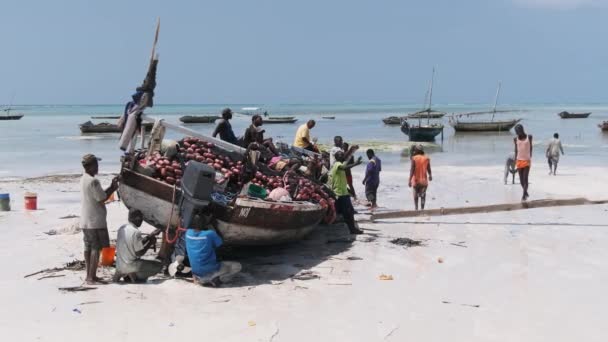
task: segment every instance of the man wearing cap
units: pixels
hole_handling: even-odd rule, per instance
[[[106,211],[105,202],[118,187],[118,177],[113,178],[110,186],[105,191],[101,186],[99,180],[95,177],[98,173],[98,163],[101,159],[92,154],[87,154],[83,156],[82,163],[84,171],[81,181],[81,200],[82,204],[81,211],[80,226],[83,232],[84,247],[84,255],[86,266],[86,277],[85,281],[89,284],[101,283],[96,274],[101,249],[105,247],[109,247],[109,238],[106,219],[107,212]]]

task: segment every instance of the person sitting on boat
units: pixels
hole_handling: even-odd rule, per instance
[[[514,153],[510,153],[506,160],[504,174],[504,183],[506,186],[507,182],[509,173],[511,174],[512,178],[512,184],[514,184],[514,179],[517,172],[515,155]]]
[[[335,204],[337,212],[343,216],[344,220],[348,227],[351,234],[361,234],[364,232],[356,226],[354,217],[355,211],[351,201],[349,192],[347,186],[346,170],[361,164],[361,157],[354,163],[346,163],[347,157],[350,157],[342,151],[338,151],[335,155],[336,160],[331,169],[328,184],[337,197]]]
[[[415,210],[418,210],[418,198],[420,198],[421,209],[424,210],[426,197],[426,191],[428,187],[428,182],[432,180],[432,174],[430,160],[425,154],[422,145],[415,146],[414,155],[411,160],[411,166],[408,186],[413,188],[413,194],[414,198]]]
[[[272,138],[264,139],[264,135],[265,131],[262,127],[263,123],[263,118],[259,115],[254,115],[252,118],[252,124],[247,128],[243,137],[243,147],[247,148],[251,143],[256,143],[260,145],[260,150],[264,159],[269,160],[273,156],[277,156],[278,154],[273,142]]]
[[[117,250],[116,263],[116,270],[112,280],[117,283],[123,278],[131,282],[136,283],[146,282],[149,277],[159,273],[162,269],[162,263],[157,260],[149,260],[141,258],[149,249],[156,246],[156,237],[162,230],[157,230],[144,238],[138,228],[143,224],[143,216],[142,212],[136,209],[130,209],[128,216],[129,223],[120,227],[117,233],[116,252]]]
[[[192,271],[194,282],[201,285],[216,287],[231,280],[241,269],[241,264],[237,262],[217,261],[216,252],[216,248],[220,247],[223,242],[221,237],[213,230],[209,228],[212,220],[211,213],[211,209],[208,207],[193,216],[192,222],[186,233],[186,247]]]
[[[310,120],[305,124],[301,125],[298,129],[296,133],[294,141],[293,146],[315,152],[318,152],[318,149],[311,140],[310,135],[310,130],[315,127],[316,123],[314,120]]]
[[[212,135],[215,138],[219,134],[220,139],[229,143],[237,145],[238,143],[237,139],[234,133],[229,121],[232,119],[233,115],[231,108],[225,108],[222,112],[222,119],[218,120],[217,125]]]
[[[560,151],[563,156],[564,152],[560,139],[559,141],[559,133],[554,133],[553,138],[549,144],[546,151],[546,156],[548,160],[549,170],[549,175],[556,175],[556,171],[557,167],[560,157]]]

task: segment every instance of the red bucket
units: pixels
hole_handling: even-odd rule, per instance
[[[25,209],[28,210],[37,210],[37,194],[35,193],[28,193],[30,192],[26,193],[25,194],[24,198],[25,202]]]
[[[109,247],[105,247],[101,250],[101,254],[100,263],[103,266],[111,266],[114,262],[115,254],[115,250],[116,252],[115,246],[111,246]]]

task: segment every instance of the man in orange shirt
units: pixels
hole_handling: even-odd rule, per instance
[[[414,193],[413,191],[414,196],[415,210],[418,210],[418,198],[421,198],[421,209],[424,210],[425,206],[426,192],[428,185],[428,181],[432,181],[432,176],[430,160],[424,153],[422,145],[418,145],[413,148],[413,156],[411,160],[411,168],[408,186],[413,187]],[[428,173],[428,179],[426,178]]]

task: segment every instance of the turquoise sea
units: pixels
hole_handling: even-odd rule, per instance
[[[118,146],[118,135],[81,135],[78,125],[88,120],[91,116],[120,115],[124,105],[26,105],[13,107],[13,112],[26,114],[20,121],[0,121],[0,178],[31,177],[51,174],[80,172],[80,157],[86,153],[94,153],[104,159],[101,165],[101,172],[117,172],[120,153]],[[145,113],[163,118],[170,122],[179,123],[179,116],[186,115],[219,114],[222,108],[229,107],[239,113],[243,107],[262,107],[272,115],[281,116],[285,115],[294,116],[300,120],[295,124],[267,125],[266,136],[272,136],[276,140],[291,143],[298,125],[309,119],[317,119],[317,125],[312,131],[312,135],[318,138],[320,143],[330,144],[334,135],[342,135],[346,141],[372,146],[379,151],[387,164],[408,162],[401,155],[400,151],[407,146],[407,138],[397,126],[385,126],[380,119],[392,115],[403,115],[423,108],[418,104],[275,104],[157,105]],[[535,159],[541,160],[544,167],[544,145],[552,136],[554,132],[559,132],[567,154],[562,163],[575,163],[579,165],[605,165],[608,161],[608,134],[602,133],[596,124],[608,119],[608,104],[529,104],[505,105],[499,109],[518,109],[523,111],[497,115],[500,119],[521,118],[527,132],[535,137]],[[455,134],[446,117],[442,121],[446,126],[443,139],[437,138],[438,151],[433,153],[434,164],[471,165],[502,165],[508,153],[512,151],[512,134],[507,132],[499,134]],[[490,104],[436,104],[433,109],[454,113],[488,110]],[[588,119],[561,120],[556,114],[562,110],[594,112]],[[250,122],[250,116],[236,114],[232,123],[236,134],[241,135]],[[210,134],[214,127],[213,123],[187,126],[204,134]],[[179,134],[170,132],[168,137],[180,138]],[[322,119],[328,115],[335,116],[335,120]]]

